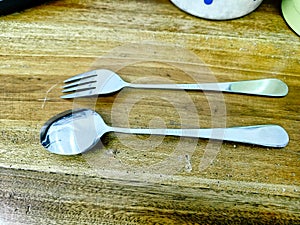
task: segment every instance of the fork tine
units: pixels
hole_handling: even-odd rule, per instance
[[[62,90],[62,93],[66,93],[71,92],[80,91],[94,89],[96,88],[94,86],[84,85],[83,86],[79,86],[78,88],[78,86],[69,88]]]
[[[97,75],[96,70],[92,70],[94,71],[90,71],[80,74],[76,75],[65,80],[64,83],[68,83],[79,80],[84,79],[95,76]]]
[[[75,86],[77,86],[83,83],[82,82],[80,79],[79,81],[71,82],[66,85],[65,85],[61,88],[65,89],[68,88]]]
[[[75,87],[75,86],[82,89],[82,86],[85,86],[89,85],[88,88],[89,88],[90,84],[95,83],[96,81],[95,76],[90,77],[84,78],[83,78],[74,82],[70,82],[62,87],[63,89],[72,88],[70,87]]]
[[[94,95],[93,92],[94,89],[88,89],[90,90],[77,91],[71,94],[68,94],[60,97],[63,99],[79,98],[82,97],[89,97],[93,95]]]

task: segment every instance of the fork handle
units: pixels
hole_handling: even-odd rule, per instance
[[[281,126],[275,125],[258,125],[256,126],[233,127],[229,128],[216,128],[208,129],[210,128],[198,129],[142,129],[120,128],[114,127],[112,131],[116,132],[125,133],[137,134],[160,135],[168,135],[175,136],[190,137],[210,139],[230,141],[257,145],[269,147],[275,147],[279,148],[284,147],[289,143],[289,137],[286,131]]]
[[[185,90],[194,90],[213,91],[222,92],[237,93],[254,95],[258,95],[276,97],[282,97],[288,94],[288,88],[286,84],[280,80],[271,78],[270,79],[250,80],[246,81],[226,82],[217,83],[187,84],[128,84],[127,86],[132,88],[151,89],[162,89]]]

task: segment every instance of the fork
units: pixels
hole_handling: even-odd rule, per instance
[[[282,97],[288,94],[288,86],[281,80],[272,78],[255,80],[251,80],[230,82],[210,83],[184,84],[143,84],[129,83],[125,81],[117,74],[111,70],[103,69],[88,71],[65,80],[62,92],[67,94],[60,97],[66,99],[73,98],[86,97],[113,93],[119,91],[124,88],[155,89],[187,90],[194,90],[211,91],[235,93],[276,97]]]

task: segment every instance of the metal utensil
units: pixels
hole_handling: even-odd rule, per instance
[[[215,91],[256,95],[276,97],[282,97],[288,94],[288,86],[280,80],[276,79],[266,79],[231,82],[214,83],[192,84],[136,84],[125,82],[119,75],[112,71],[104,69],[95,70],[74,76],[64,81],[66,84],[63,88],[63,93],[71,93],[60,97],[66,99],[71,98],[86,97],[96,95],[107,94],[119,91],[120,90],[125,87],[144,89],[168,89],[179,90],[177,89],[186,90],[196,90]]]
[[[73,155],[82,153],[90,149],[97,144],[101,137],[108,132],[115,132],[135,134],[142,134],[165,135],[193,137],[200,138],[215,139],[252,144],[271,147],[285,147],[289,141],[288,133],[281,127],[277,125],[266,125],[239,127],[225,128],[201,129],[137,129],[114,127],[107,126],[100,115],[94,111],[89,109],[78,109],[76,110],[69,110],[50,119],[42,128],[40,134],[40,140],[42,145],[50,152],[62,155]]]

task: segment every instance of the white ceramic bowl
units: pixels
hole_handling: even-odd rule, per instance
[[[171,2],[184,11],[195,16],[208,19],[219,20],[224,20],[238,18],[248,14],[253,11],[261,4],[263,0],[170,0]]]
[[[286,21],[293,30],[300,36],[300,0],[283,0],[282,3],[282,9],[283,15]]]

